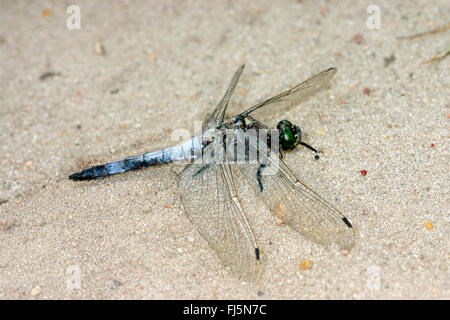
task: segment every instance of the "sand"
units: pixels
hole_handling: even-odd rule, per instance
[[[1,1],[0,20],[0,179],[0,299],[413,299],[449,299],[449,141],[449,59],[423,64],[448,46],[449,30],[409,40],[396,38],[428,31],[447,23],[450,12],[448,1],[377,1],[381,11],[381,29],[368,29],[366,9],[374,1],[203,1],[76,1],[81,10],[81,30],[67,30],[67,3],[59,1]],[[283,115],[302,128],[304,140],[324,152],[318,162],[305,147],[285,154],[286,162],[299,178],[335,205],[354,223],[357,244],[348,255],[313,243],[285,226],[278,226],[271,213],[250,192],[242,191],[243,201],[262,251],[264,271],[259,282],[237,280],[219,261],[215,253],[185,217],[176,187],[177,175],[183,167],[174,163],[89,182],[72,182],[66,176],[85,167],[173,145],[178,128],[193,131],[194,121],[202,120],[220,100],[233,73],[244,62],[247,66],[232,100],[229,116],[334,65],[338,70],[329,87]]]

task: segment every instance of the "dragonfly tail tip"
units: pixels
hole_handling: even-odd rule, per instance
[[[76,173],[75,173],[69,176],[69,179],[76,181],[84,180],[86,179],[82,176],[82,172],[78,172]]]

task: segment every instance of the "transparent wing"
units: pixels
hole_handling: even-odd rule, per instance
[[[268,206],[272,213],[292,228],[307,238],[317,243],[325,245],[336,243],[341,249],[350,250],[354,245],[354,235],[352,227],[348,219],[341,213],[298,179],[294,175],[284,162],[273,152],[269,155],[260,153],[259,163],[256,165],[240,164],[238,177],[243,178],[249,183],[262,201]],[[250,152],[256,152],[257,144],[257,138],[249,134],[244,134],[248,140],[247,147]],[[242,136],[240,143],[242,149],[244,144]]]
[[[256,117],[259,118],[272,118],[276,117],[287,110],[305,100],[319,90],[327,85],[336,72],[337,68],[330,68],[325,70],[292,88],[262,102],[255,105],[242,113],[241,115],[245,116],[257,110],[258,110]]]
[[[259,274],[259,250],[241,205],[236,195],[232,179],[231,166],[227,164],[216,164],[211,161],[214,157],[214,142],[205,148],[203,159],[199,158],[193,163],[187,166],[179,175],[179,186],[181,197],[187,217],[216,252],[224,265],[231,267],[233,273],[240,278],[249,279],[255,279]]]
[[[233,77],[225,94],[220,102],[214,110],[208,117],[203,126],[202,130],[210,129],[214,128],[222,123],[229,101],[246,64],[244,64],[234,73]]]

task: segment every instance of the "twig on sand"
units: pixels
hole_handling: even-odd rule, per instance
[[[432,58],[423,62],[426,63],[430,63],[435,61],[439,61],[443,59],[445,57],[450,54],[450,45],[448,45],[442,52]]]
[[[409,40],[426,36],[446,31],[450,29],[450,23],[447,23],[447,24],[439,26],[429,31],[412,35],[408,36],[402,36],[396,38],[398,39],[407,39]],[[450,54],[450,45],[448,45],[442,52],[428,60],[427,60],[422,63],[429,63],[442,60],[445,57]]]
[[[408,36],[402,36],[396,38],[398,39],[412,39],[421,37],[429,35],[438,33],[443,32],[450,29],[450,23],[446,23],[448,24],[443,25],[429,31],[412,35]]]

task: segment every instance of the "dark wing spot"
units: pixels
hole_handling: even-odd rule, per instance
[[[343,217],[342,219],[345,224],[350,228],[352,228],[352,224],[350,223],[346,217]]]
[[[260,260],[260,255],[259,248],[255,248],[256,259],[259,260]]]
[[[200,174],[205,170],[211,166],[211,164],[207,164],[203,166],[196,172],[195,172],[193,176],[195,177],[196,176]]]

